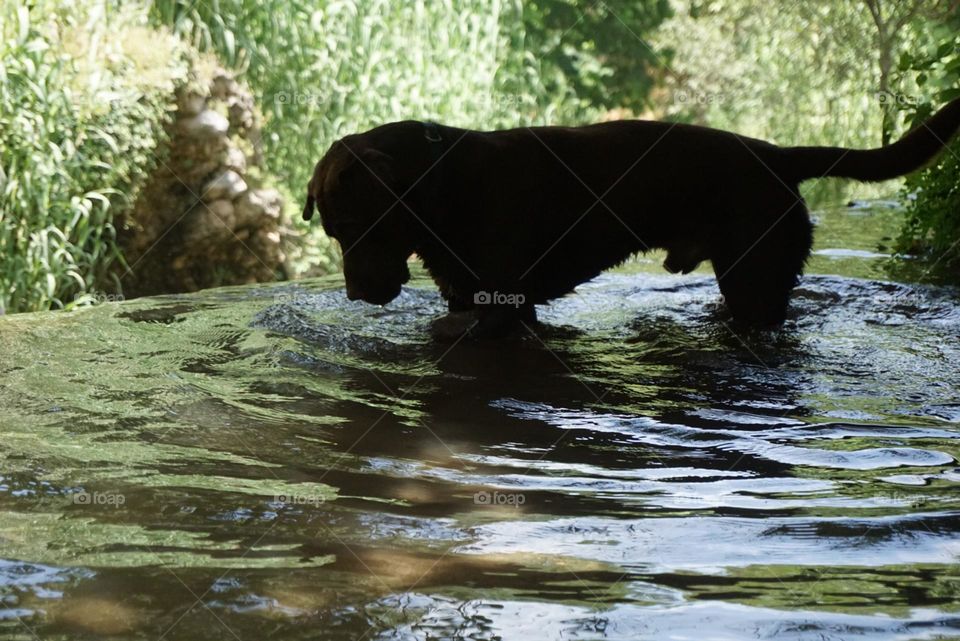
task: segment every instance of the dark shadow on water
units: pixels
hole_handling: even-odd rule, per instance
[[[444,311],[438,295],[427,286],[410,287],[387,309],[350,303],[336,281],[229,290],[98,309],[40,327],[11,325],[2,340],[5,467],[0,470],[0,538],[11,566],[0,565],[0,613],[16,612],[49,638],[224,638],[268,638],[542,638],[664,638],[723,627],[760,638],[816,639],[831,635],[882,639],[960,630],[955,603],[960,395],[960,310],[954,290],[832,276],[811,276],[797,289],[788,323],[778,331],[747,331],[729,322],[711,278],[611,274],[543,310],[537,331],[499,342],[440,344],[429,339],[429,322]],[[76,503],[71,497],[78,491],[123,494],[124,505]],[[0,633],[20,632],[16,618],[3,614]]]

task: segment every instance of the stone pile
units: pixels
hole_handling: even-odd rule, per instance
[[[127,266],[117,271],[125,296],[191,291],[214,286],[268,281],[286,277],[282,247],[283,201],[278,191],[260,184],[262,156],[258,113],[252,95],[226,71],[218,68],[206,82],[195,82],[179,90],[175,115],[168,128],[169,142],[131,214],[118,231]]]

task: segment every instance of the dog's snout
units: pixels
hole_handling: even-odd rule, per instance
[[[354,301],[363,299],[363,294],[357,287],[347,284],[346,289],[347,298],[351,301]]]

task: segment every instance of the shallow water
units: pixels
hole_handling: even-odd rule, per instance
[[[653,258],[599,279],[541,312],[541,332],[495,344],[433,344],[425,328],[443,307],[427,281],[416,282],[386,309],[346,301],[339,279],[211,291],[107,305],[74,313],[11,316],[0,321],[0,637],[12,639],[538,639],[915,639],[960,637],[960,370],[960,294],[953,288],[887,282],[877,241],[895,222],[895,211],[854,209],[822,212],[817,252],[783,331],[744,333],[728,322],[709,276],[675,277],[651,271]]]

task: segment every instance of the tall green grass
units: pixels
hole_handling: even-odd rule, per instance
[[[111,264],[122,259],[117,246],[114,223],[129,206],[154,159],[153,152],[163,132],[162,124],[176,82],[185,76],[188,67],[176,39],[146,28],[143,10],[120,9],[108,0],[48,0],[26,4],[8,0],[0,0],[0,311],[11,312],[67,307],[88,302],[108,285]]]
[[[525,49],[521,0],[328,0],[266,0],[256,3],[243,0],[154,0],[151,15],[157,24],[168,26],[202,50],[211,50],[235,68],[259,95],[266,118],[263,142],[268,169],[288,188],[292,215],[297,210],[314,164],[335,139],[394,119],[432,119],[453,125],[494,128],[559,121],[574,122],[596,118],[598,110],[580,98],[567,77]],[[301,272],[313,264],[331,268],[335,259],[318,226],[300,230],[309,239],[298,262]]]

